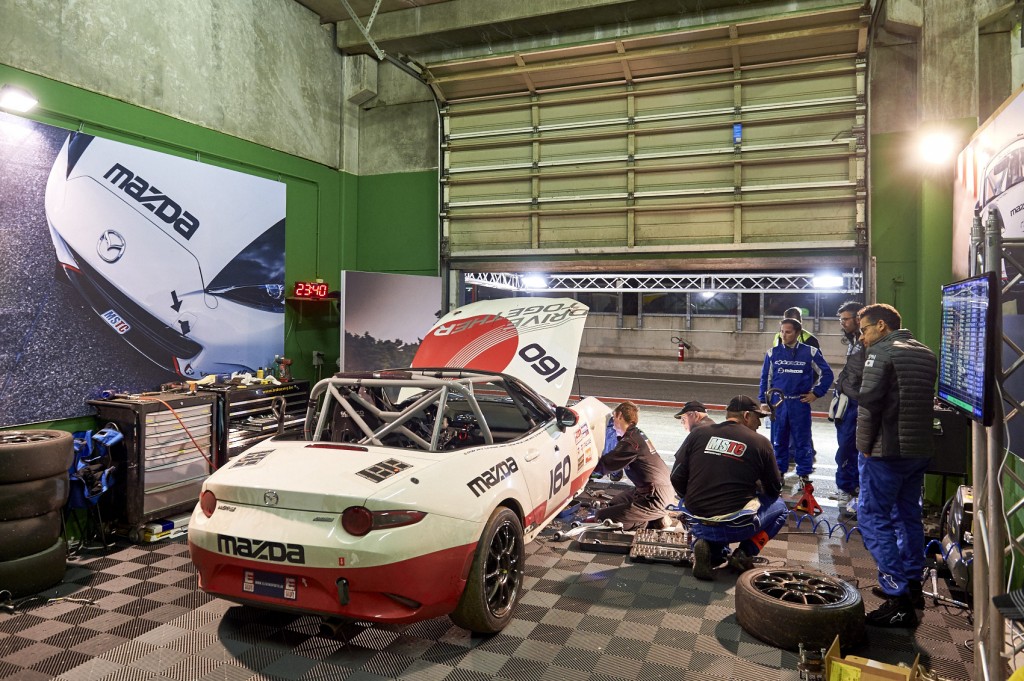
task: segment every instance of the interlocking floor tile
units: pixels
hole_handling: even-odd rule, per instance
[[[694,581],[688,568],[662,563],[631,563],[624,555],[584,551],[573,542],[550,542],[544,534],[527,547],[525,590],[513,618],[498,636],[472,635],[444,617],[397,627],[356,621],[325,628],[319,618],[236,606],[200,592],[184,540],[118,547],[106,556],[81,554],[69,563],[65,583],[45,593],[58,599],[28,603],[13,614],[0,612],[0,678],[30,681],[53,678],[81,681],[269,681],[280,679],[367,681],[398,678],[420,681],[561,681],[727,679],[758,681],[797,681],[796,655],[759,642],[741,629],[735,619],[735,574],[720,568],[711,582]],[[972,629],[963,610],[930,604],[917,630],[869,631],[868,645],[852,653],[891,663],[911,663],[918,654],[928,669],[947,678],[970,679],[973,673]],[[764,566],[814,569],[839,576],[860,589],[869,610],[878,604],[869,591],[878,574],[856,531],[846,541],[847,528],[834,524],[834,517],[790,523],[762,554]]]

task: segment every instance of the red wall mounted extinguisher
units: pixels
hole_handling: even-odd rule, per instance
[[[685,362],[685,351],[690,349],[690,344],[685,341],[679,337],[672,337],[672,342],[677,343],[677,362]]]

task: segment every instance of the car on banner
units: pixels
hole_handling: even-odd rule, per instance
[[[70,134],[49,173],[45,194],[45,211],[60,271],[70,280],[99,317],[123,339],[156,364],[185,377],[253,370],[270,364],[283,351],[285,210],[284,189],[280,183],[80,133]]]
[[[995,216],[1004,238],[1024,238],[1024,136],[1018,136],[1004,147],[987,162],[980,177],[979,198],[975,211],[985,225],[990,216]]]
[[[478,633],[497,633],[509,622],[523,588],[526,543],[531,542],[584,487],[603,449],[608,408],[592,397],[566,408],[587,307],[571,299],[532,299],[529,308],[516,299],[475,303],[447,314],[429,331],[411,368],[335,375],[316,384],[311,392],[306,440],[266,440],[231,460],[205,481],[188,529],[189,548],[204,592],[252,606],[374,622],[405,623],[446,615],[462,627]]]

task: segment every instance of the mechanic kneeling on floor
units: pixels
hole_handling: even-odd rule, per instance
[[[713,568],[725,562],[741,572],[751,568],[753,559],[770,539],[780,531],[788,516],[788,508],[780,497],[782,482],[771,442],[757,431],[762,417],[770,414],[751,398],[741,395],[733,398],[727,406],[727,421],[693,430],[679,448],[670,481],[690,514],[709,520],[717,520],[747,508],[756,510],[759,523],[741,525],[692,523],[690,528],[695,540],[693,548],[693,576],[702,580],[713,580]],[[739,546],[728,555],[728,544],[739,541]]]
[[[626,532],[646,527],[661,529],[669,527],[671,522],[666,511],[666,506],[674,500],[668,468],[646,435],[637,428],[639,414],[637,406],[631,402],[623,402],[613,409],[613,422],[615,430],[619,435],[618,444],[600,459],[593,475],[623,471],[635,486],[616,495],[605,508],[597,509],[590,520],[620,522]]]

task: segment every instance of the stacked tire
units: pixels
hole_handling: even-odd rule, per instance
[[[61,582],[66,569],[67,545],[61,534],[61,510],[67,501],[69,490],[69,469],[74,457],[73,439],[71,433],[54,430],[28,430],[24,431],[0,431],[0,595],[16,598],[37,593]]]

